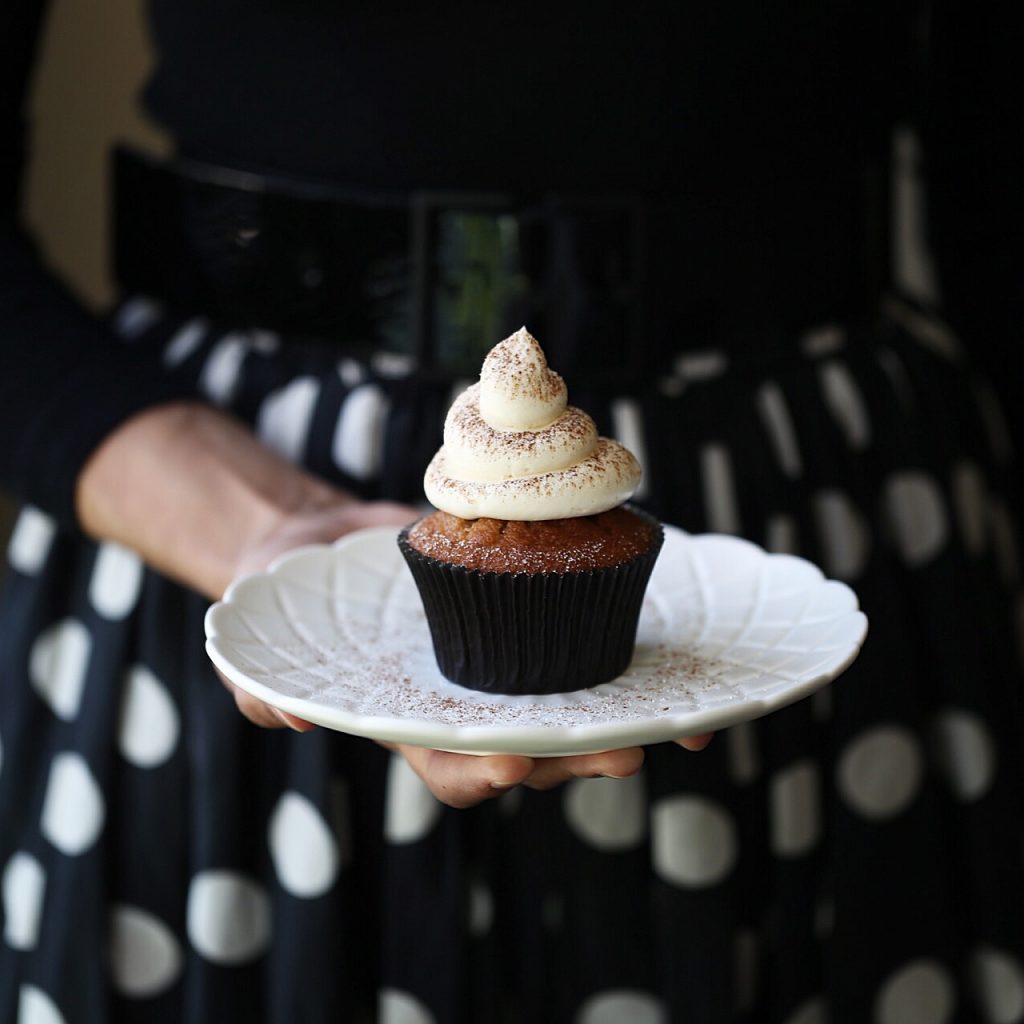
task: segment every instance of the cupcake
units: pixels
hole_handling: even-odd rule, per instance
[[[541,346],[524,328],[495,346],[484,360],[479,382],[466,390],[452,405],[445,424],[444,443],[426,470],[425,493],[437,510],[401,532],[398,541],[423,600],[439,668],[448,680],[481,691],[513,695],[565,692],[598,685],[623,673],[632,656],[641,604],[664,535],[658,522],[625,503],[639,484],[640,467],[633,455],[617,442],[599,437],[592,418],[568,404],[565,381],[548,367]]]

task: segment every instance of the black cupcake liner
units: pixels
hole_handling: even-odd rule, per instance
[[[409,526],[399,533],[398,543],[420,591],[440,671],[451,682],[479,691],[503,694],[542,694],[574,691],[612,680],[626,670],[632,657],[643,596],[663,541],[661,524],[633,507],[631,511],[656,528],[649,550],[617,566],[580,572],[522,573],[482,572],[447,563],[420,553],[408,543]]]

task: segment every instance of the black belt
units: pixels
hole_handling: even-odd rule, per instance
[[[502,195],[429,192],[394,195],[241,172],[181,159],[162,163],[120,148],[115,152],[114,254],[117,279],[124,290],[152,295],[175,307],[300,336],[318,337],[351,351],[383,349],[411,354],[421,368],[456,374],[476,374],[483,354],[496,342],[524,323],[542,340],[552,365],[567,373],[598,366],[610,374],[644,372],[647,352],[646,297],[647,207],[639,197],[550,197],[525,203]]]

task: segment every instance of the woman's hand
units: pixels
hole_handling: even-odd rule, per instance
[[[406,505],[361,502],[286,461],[257,440],[240,422],[204,404],[180,402],[154,407],[129,419],[108,436],[87,462],[76,485],[76,504],[81,527],[96,539],[113,541],[135,550],[155,569],[216,601],[236,576],[265,568],[277,555],[300,545],[319,542],[328,543],[353,530],[372,525],[401,525],[415,518],[416,510]],[[243,714],[256,724],[306,730],[313,726],[268,706],[225,681]]]
[[[600,777],[623,778],[636,774],[642,766],[644,758],[643,748],[635,747],[597,753],[563,757],[535,758],[511,755],[473,756],[404,745],[386,745],[401,753],[435,796],[444,803],[459,809],[471,807],[520,785],[540,790],[550,789],[574,779]],[[690,750],[701,750],[711,741],[712,733],[677,740],[679,744]]]
[[[76,506],[82,529],[97,539],[114,541],[137,551],[150,566],[216,601],[228,585],[240,572],[257,570],[287,548],[315,540],[328,541],[349,530],[376,522],[407,522],[416,516],[412,508],[387,504],[367,505],[295,466],[265,447],[238,421],[201,403],[177,402],[151,408],[127,420],[100,445],[83,468],[76,486]]]

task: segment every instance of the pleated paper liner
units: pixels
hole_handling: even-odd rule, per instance
[[[650,549],[628,561],[612,567],[577,572],[509,573],[476,571],[423,555],[408,543],[408,527],[399,534],[398,543],[412,573],[422,599],[440,672],[450,681],[475,690],[500,694],[541,694],[567,692],[595,686],[620,676],[631,662],[643,597],[664,538],[660,523],[645,513],[631,506],[630,510],[655,528]]]

